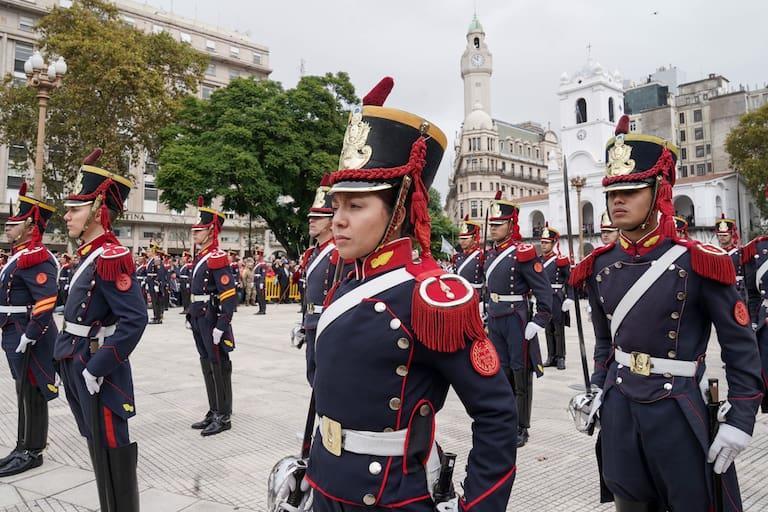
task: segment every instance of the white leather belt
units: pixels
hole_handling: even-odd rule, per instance
[[[197,295],[199,294],[192,294],[191,297],[191,301],[194,302],[208,302],[211,298],[211,296],[207,294]]]
[[[739,281],[740,281],[744,280],[744,276],[737,275],[736,278],[737,283]]]
[[[0,314],[26,313],[28,312],[29,308],[26,306],[17,306],[8,305],[4,306],[0,306]]]
[[[525,296],[521,295],[503,295],[495,293],[491,293],[490,296],[491,301],[496,303],[501,302],[516,302],[525,300]]]
[[[559,289],[563,288],[564,285],[562,284],[551,284],[551,288],[554,289]]]
[[[763,299],[762,304],[760,304],[764,307],[768,308],[768,299]]]
[[[404,429],[388,432],[359,431],[342,428],[340,423],[323,415],[320,419],[320,433],[324,447],[333,454],[339,456],[342,450],[358,454],[385,457],[404,456],[405,443],[408,430]],[[432,447],[433,452],[430,456],[430,462],[435,459],[439,466],[439,457],[434,457],[436,449],[436,443]]]
[[[473,288],[478,289],[482,288],[484,285],[481,283],[470,283]]]
[[[67,322],[65,321],[63,330],[66,332],[75,336],[86,338],[98,339],[100,345],[103,344],[104,339],[114,334],[116,330],[116,325],[104,326],[100,328],[92,336],[91,332],[93,328],[89,325],[84,325]]]
[[[146,275],[149,277],[156,277],[157,275],[157,273],[147,273]]]
[[[668,374],[672,376],[687,377],[695,377],[697,366],[697,361],[684,361],[653,357],[643,353],[638,352],[626,353],[617,347],[614,354],[616,362],[629,368],[632,373],[647,376],[651,374]]]
[[[318,305],[310,303],[311,304],[307,304],[306,313],[309,314],[321,314],[323,311],[323,306]]]

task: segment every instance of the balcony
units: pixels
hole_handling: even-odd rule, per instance
[[[528,177],[526,173],[522,173],[517,170],[513,173],[487,167],[472,167],[458,170],[455,177],[479,175],[485,175],[501,177],[505,179],[512,180],[539,185],[547,185],[546,175],[538,179],[535,174],[533,177]]]

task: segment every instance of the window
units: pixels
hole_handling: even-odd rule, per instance
[[[471,218],[475,218],[479,217],[478,212],[478,206],[477,201],[473,200],[474,201],[470,201],[470,216]]]
[[[123,15],[122,18],[123,21],[128,25],[133,27],[134,25],[135,27],[135,19],[128,16]]]
[[[118,238],[130,238],[131,236],[131,227],[129,226],[121,226],[121,227],[113,229],[113,231]]]
[[[216,52],[216,45],[215,41],[210,40],[206,40],[206,50],[209,52]]]
[[[72,0],[59,0],[59,3],[60,7],[65,8],[70,8],[72,5]]]
[[[503,193],[504,192],[506,191],[506,187],[505,185],[501,185],[501,189]]]
[[[482,191],[483,189],[483,182],[479,182],[479,191]]]
[[[585,98],[579,98],[576,103],[576,124],[581,124],[587,122],[587,106]]]
[[[191,35],[187,33],[183,32],[180,32],[180,41],[184,43],[191,44],[192,40]]]
[[[158,169],[158,164],[155,160],[148,156],[145,161],[145,166],[144,173],[145,175],[156,176]],[[155,183],[152,183],[153,188]]]
[[[609,121],[614,123],[615,119],[614,106],[614,101],[612,97],[608,99],[608,103]]]
[[[510,187],[511,194],[514,198],[515,192],[515,188],[513,185],[512,187]]]
[[[706,153],[707,155],[711,154],[711,146],[710,144],[706,144]]]
[[[541,169],[537,169],[537,179],[540,180],[541,180]]]
[[[687,160],[687,148],[681,148],[681,160]]]
[[[633,132],[637,130],[636,120],[631,120],[630,123],[629,129],[632,133]]]
[[[203,99],[209,99],[214,91],[215,91],[215,87],[204,85],[203,85],[201,89],[202,100]]]
[[[503,161],[501,163],[501,171],[504,172],[506,171],[506,163],[507,162]]]
[[[164,32],[164,27],[154,24],[152,26],[152,33],[155,34],[159,34],[163,32]]]
[[[694,118],[694,122],[701,122],[702,120],[702,110],[700,109],[698,109],[693,111]]]
[[[685,142],[686,140],[686,131],[684,130],[680,130],[679,133],[679,141],[681,142]]]
[[[151,232],[142,232],[142,239],[146,239],[150,240],[155,239],[162,239],[162,233],[160,232],[153,232],[149,231]]]
[[[21,183],[21,179],[26,173],[28,168],[26,144],[20,143],[9,144],[8,155],[8,164],[7,173],[9,177],[8,183],[8,187],[13,188],[19,188]],[[11,178],[17,178],[19,182],[12,185]]]
[[[19,73],[23,76],[25,76],[24,65],[27,60],[32,56],[33,52],[33,46],[30,44],[17,41],[15,44],[14,63],[14,73]]]
[[[688,174],[686,165],[682,165],[680,168],[680,177],[684,177],[683,178],[687,177]]]
[[[238,47],[230,46],[230,55],[231,57],[239,59],[240,57],[240,50]]]
[[[216,74],[216,65],[213,63],[209,63],[207,67],[205,75],[209,76],[215,76]]]
[[[229,72],[229,79],[232,80],[240,77],[241,75],[241,71],[236,69],[230,69]]]
[[[479,49],[480,47],[480,42],[478,37],[475,37],[473,41],[473,44],[476,49]]]
[[[698,176],[702,176],[705,175],[706,169],[706,168],[705,164],[697,164],[696,167],[696,173]]]
[[[463,193],[463,184],[459,184],[459,193]]]
[[[695,128],[694,132],[694,136],[695,140],[702,140],[704,137],[704,132],[703,127],[699,127],[701,128]]]
[[[705,149],[703,145],[698,145],[700,146],[696,146],[695,151],[696,157],[699,158],[703,158],[705,155]]]
[[[705,165],[707,165],[707,173],[712,173],[712,164],[713,163],[709,162]]]
[[[685,114],[684,112],[680,112],[679,115],[679,124],[685,124]]]
[[[19,16],[19,29],[26,32],[33,32],[34,28],[35,20],[31,18],[23,16]]]
[[[262,54],[254,51],[252,55],[253,63],[257,65],[261,65],[262,63]]]
[[[470,185],[470,191],[475,191],[477,190],[477,186],[476,182],[471,182]]]

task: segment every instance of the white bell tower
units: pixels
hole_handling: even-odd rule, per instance
[[[466,37],[467,41],[467,46],[461,58],[461,75],[464,81],[464,99],[465,119],[470,113],[478,103],[486,113],[491,114],[491,104],[490,83],[492,72],[492,56],[485,42],[485,33],[475,13],[469,26]]]

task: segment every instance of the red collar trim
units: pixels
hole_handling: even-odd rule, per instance
[[[556,251],[553,251],[547,255],[542,254],[542,258],[544,259],[544,262],[546,262],[552,259],[556,259],[558,255],[554,252]]]
[[[722,249],[726,251],[730,251],[737,248],[737,245],[734,243],[733,243],[726,247],[722,247]]]
[[[316,248],[318,251],[322,251],[327,245],[334,242],[334,238],[332,237],[330,237],[327,241],[321,244],[317,244],[316,247]]]
[[[97,249],[102,246],[106,243],[118,243],[114,236],[111,232],[105,232],[93,240],[84,244],[80,246],[77,250],[78,255],[82,258],[88,255],[92,250]]]
[[[412,246],[410,238],[400,238],[384,245],[368,255],[362,261],[358,260],[355,265],[356,279],[361,280],[402,267],[412,262]]]
[[[496,250],[504,250],[511,246],[515,242],[512,237],[511,235],[501,242],[495,245]]]
[[[16,253],[29,247],[30,246],[30,242],[29,241],[25,241],[25,242],[15,245],[12,248],[12,254],[16,254]]]
[[[464,254],[466,255],[470,255],[475,251],[479,249],[479,244],[475,243],[473,243],[470,247],[463,251]]]
[[[642,256],[650,252],[658,246],[665,238],[662,233],[659,225],[653,230],[645,235],[635,243],[629,240],[621,231],[619,237],[619,245],[624,251],[632,256]]]
[[[212,252],[218,248],[218,244],[212,243],[200,250],[196,256],[196,259],[202,257],[211,252]]]

